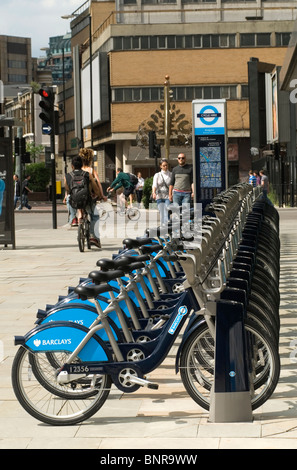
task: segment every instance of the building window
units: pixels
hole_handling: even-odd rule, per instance
[[[27,63],[26,61],[16,60],[8,60],[8,68],[27,68]]]
[[[26,83],[27,81],[27,75],[15,74],[8,74],[8,80],[9,82],[20,83]]]
[[[194,99],[237,99],[237,85],[226,85],[224,86],[201,86],[171,87],[173,94],[173,101],[191,101]],[[116,88],[112,89],[112,102],[142,102],[159,101],[163,102],[164,98],[163,88],[159,87],[146,87],[132,88],[129,87],[125,88]]]
[[[250,33],[245,33],[240,35],[240,46],[243,47],[247,47],[266,46],[270,46],[270,33],[256,33],[258,34]]]
[[[276,33],[276,46],[288,46],[288,45],[290,41],[291,33]]]
[[[240,37],[240,46],[244,47],[245,46],[255,46],[255,34],[252,34],[248,33],[246,34],[241,34]]]
[[[14,54],[28,55],[27,54],[27,44],[22,43],[18,43],[8,42],[7,45],[7,53]]]
[[[225,34],[219,35],[217,34],[213,35],[209,34],[205,35],[197,34],[192,35],[176,35],[142,36],[124,36],[114,37],[113,42],[114,50],[132,50],[171,49],[183,49],[204,48],[235,47],[235,34]],[[252,35],[254,42],[254,35]]]
[[[241,98],[244,99],[248,99],[249,95],[248,85],[241,85]]]
[[[260,46],[270,46],[270,33],[258,33],[256,36],[257,44],[255,45]]]

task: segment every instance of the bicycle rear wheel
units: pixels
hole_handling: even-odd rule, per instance
[[[80,252],[84,252],[85,244],[85,231],[83,223],[80,223],[78,227],[78,235],[77,237],[79,249]]]
[[[137,208],[133,207],[126,209],[126,213],[129,220],[134,220],[134,221],[138,220],[140,216],[140,212]]]
[[[85,224],[85,235],[87,246],[87,247],[90,251],[91,248],[90,237],[90,223],[88,219]]]
[[[12,383],[15,394],[19,402],[26,411],[32,416],[38,420],[51,425],[72,425],[83,421],[91,417],[102,407],[109,395],[111,384],[111,380],[109,376],[102,375],[86,376],[89,381],[86,392],[81,387],[81,394],[78,390],[72,394],[70,390],[64,395],[57,385],[57,388],[49,386],[48,376],[45,383],[41,374],[34,374],[36,358],[32,356],[42,354],[44,357],[44,353],[32,353],[21,346],[15,357],[12,368]],[[42,362],[42,358],[37,358],[38,368]],[[54,375],[51,380],[54,382]]]

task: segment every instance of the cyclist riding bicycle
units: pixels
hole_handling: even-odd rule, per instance
[[[92,209],[92,200],[100,196],[100,190],[93,176],[88,172],[82,170],[83,162],[81,156],[75,156],[72,160],[72,172],[66,174],[64,182],[66,191],[70,195],[69,202],[72,207],[78,211],[78,218],[82,219],[82,211],[85,210],[90,216],[90,243],[100,248],[101,248],[100,242],[95,235],[95,224],[98,218],[94,217],[94,212]]]
[[[130,202],[130,206],[132,207],[133,195],[135,188],[135,184],[132,182],[131,177],[129,173],[125,173],[121,168],[118,168],[116,172],[117,173],[117,177],[116,178],[107,189],[107,192],[115,191],[120,188],[123,187],[123,191],[119,196],[119,200],[121,209],[124,210],[125,206],[127,206],[127,203],[126,198],[130,197],[129,198]]]

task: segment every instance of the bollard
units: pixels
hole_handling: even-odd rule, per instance
[[[215,353],[214,384],[211,392],[209,421],[218,423],[221,422],[249,422],[253,421],[248,370],[248,360],[247,347],[244,328],[244,319],[245,313],[244,304],[238,302],[225,300],[219,300],[216,304],[216,322]]]

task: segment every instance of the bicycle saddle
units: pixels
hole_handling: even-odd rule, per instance
[[[146,245],[152,242],[154,240],[151,238],[142,238],[140,239],[124,239],[122,243],[126,246],[126,248],[132,249],[133,248],[138,248],[144,245]]]
[[[139,269],[145,267],[145,264],[141,262],[137,262],[133,263],[123,267],[123,270],[125,274],[131,273],[133,271],[137,269]]]
[[[127,265],[132,261],[124,256],[123,257],[115,259],[103,258],[97,261],[96,265],[100,267],[102,271],[106,271],[114,269],[119,269]]]
[[[130,255],[124,255],[123,257],[126,261],[127,259],[128,264],[132,262],[142,262],[150,260],[150,256],[148,254],[145,254],[141,255],[134,255],[136,256]],[[118,259],[120,259],[119,257]]]
[[[162,245],[156,244],[148,246],[142,246],[141,249],[142,254],[147,254],[155,252],[157,252],[163,249]]]
[[[78,295],[81,300],[86,300],[89,298],[96,298],[99,294],[113,290],[112,289],[112,287],[107,284],[104,284],[100,285],[95,285],[77,286],[74,291]]]
[[[103,283],[122,277],[125,273],[121,270],[112,270],[110,271],[93,271],[89,273],[89,277],[96,285]]]

